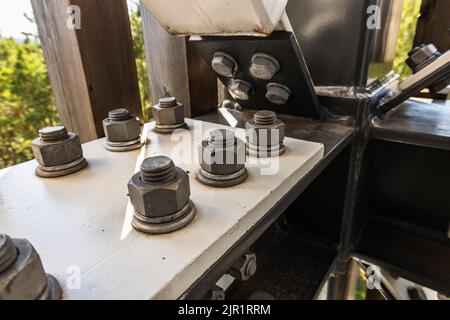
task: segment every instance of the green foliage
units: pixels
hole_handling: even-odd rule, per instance
[[[136,5],[136,9],[134,9],[130,15],[130,21],[132,32],[134,47],[134,51],[136,60],[137,70],[139,82],[139,87],[141,96],[141,100],[145,121],[149,121],[152,117],[151,112],[151,99],[150,86],[147,71],[147,66],[143,33],[141,12],[139,5]]]
[[[40,128],[56,124],[58,119],[41,47],[37,42],[27,39],[22,44],[11,38],[0,38],[0,168],[23,162],[32,158],[31,142]]]
[[[57,113],[41,46],[34,36],[28,35],[27,41],[21,42],[11,38],[0,38],[0,169],[32,159],[31,142],[37,135],[38,130],[43,127],[59,124],[59,118]],[[140,12],[138,5],[130,14],[130,19],[133,38],[142,104],[146,121],[151,120],[150,95],[150,88],[148,79]]]
[[[396,57],[394,61],[394,71],[399,74],[402,80],[406,79],[407,77],[411,75],[411,71],[405,63],[405,61],[408,57],[408,53],[412,48],[418,19],[420,14],[421,0],[404,0],[404,4],[398,40],[397,45],[397,50]]]

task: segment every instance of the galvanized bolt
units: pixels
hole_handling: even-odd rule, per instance
[[[246,254],[235,262],[230,270],[230,274],[236,279],[241,281],[245,281],[251,278],[256,273],[257,267],[256,255],[254,254]]]
[[[42,263],[38,254],[29,241],[17,239],[11,239],[8,235],[0,234],[0,300],[57,300],[61,298],[61,289],[56,279],[52,276],[45,273]]]
[[[421,45],[412,49],[408,54],[408,58],[405,63],[412,69],[413,73],[416,73],[431,63],[442,55],[433,44],[427,45]]]
[[[134,118],[128,110],[124,108],[118,108],[120,109],[116,109],[109,112],[108,117],[110,121],[114,121],[119,122],[133,118]]]
[[[280,65],[277,59],[267,54],[261,53],[255,53],[252,58],[252,63],[250,67],[250,72],[255,78],[263,80],[268,80],[272,79],[275,74],[280,70]]]
[[[220,75],[226,77],[231,77],[234,75],[238,68],[238,64],[234,58],[230,55],[226,53],[220,52],[216,52],[213,57],[211,64],[214,71]]]
[[[416,47],[409,53],[409,57],[406,61],[406,64],[410,67],[414,74],[418,72],[426,67],[443,55],[433,44],[425,45],[423,44],[417,47]],[[433,93],[437,93],[441,91],[447,87],[450,83],[450,76],[447,75],[442,78],[438,80],[429,87],[430,91]]]
[[[159,157],[149,158],[143,161],[141,165],[140,177],[142,181],[149,184],[153,184],[161,182],[168,181],[174,179],[177,173],[175,165],[171,159],[166,157],[160,156]]]
[[[262,126],[265,126],[274,124],[277,119],[276,113],[272,111],[263,110],[258,112],[254,115],[254,120],[255,124]]]
[[[67,130],[64,126],[57,126],[44,128],[39,131],[39,137],[32,142],[32,148],[35,158],[39,165],[36,170],[36,174],[41,177],[49,178],[52,177],[57,177],[73,173],[79,171],[87,165],[87,161],[84,159],[81,144],[79,138],[75,133],[69,132]]]
[[[172,232],[185,226],[191,222],[195,215],[195,207],[190,198],[190,190],[189,177],[185,171],[180,168],[176,167],[171,159],[163,156],[159,156],[145,159],[141,165],[141,170],[132,177],[128,184],[129,195],[132,204],[135,210],[133,225],[137,230],[148,233],[157,234]]]
[[[285,105],[288,101],[289,100],[291,95],[291,91],[287,86],[277,83],[268,83],[267,88],[266,99],[270,101],[272,103],[278,105]]]
[[[280,156],[285,153],[286,149],[283,142],[285,135],[285,125],[282,121],[278,119],[275,112],[266,110],[263,110],[255,113],[254,118],[248,121],[245,126],[246,130],[247,145],[246,148],[248,154],[255,157],[264,158]]]
[[[181,128],[185,128],[186,126],[184,115],[184,107],[182,103],[178,102],[175,97],[166,97],[159,99],[159,104],[152,107],[152,111],[155,122],[155,131],[159,133],[171,133],[175,130]]]
[[[67,129],[63,126],[57,126],[53,127],[47,127],[40,130],[39,131],[39,135],[42,141],[47,142],[52,142],[63,141],[69,138]]]
[[[215,301],[221,301],[225,300],[225,293],[224,289],[216,285],[214,285],[212,289],[210,291],[210,300]]]
[[[107,118],[103,120],[103,126],[106,138],[106,149],[115,152],[122,152],[134,150],[141,147],[143,143],[141,141],[141,126],[137,117],[132,115],[126,108],[121,108],[110,111]]]
[[[9,236],[2,234],[0,234],[0,273],[1,273],[11,266],[10,265],[16,260],[17,256],[17,251],[12,240]]]
[[[230,94],[236,99],[245,101],[249,100],[254,91],[253,87],[250,83],[243,80],[234,80],[231,84],[229,88]]]
[[[214,187],[230,187],[242,183],[248,177],[248,173],[245,167],[245,161],[246,157],[245,144],[241,139],[236,138],[233,130],[219,129],[210,131],[208,139],[203,140],[199,148],[200,169],[197,175],[197,179],[203,184]]]

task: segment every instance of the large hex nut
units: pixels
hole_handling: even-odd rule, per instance
[[[134,140],[138,138],[141,134],[141,128],[139,120],[136,118],[130,118],[132,119],[121,121],[113,121],[109,119],[103,120],[103,124],[105,135],[108,141],[113,142],[125,142]]]
[[[255,78],[263,80],[268,80],[272,79],[275,74],[280,70],[280,65],[277,59],[269,55],[261,53],[256,53],[252,58],[252,63],[250,67],[250,72]]]
[[[245,167],[246,153],[245,144],[242,140],[237,138],[236,142],[233,146],[221,147],[209,144],[209,140],[204,140],[199,147],[199,151],[200,167],[207,172],[216,175],[226,175],[238,172]]]
[[[159,104],[152,107],[152,111],[153,117],[157,125],[174,125],[179,124],[184,122],[184,109],[182,103],[178,103],[173,107],[161,107]]]
[[[281,120],[277,119],[273,124],[265,126],[260,125],[256,124],[253,120],[248,121],[245,126],[246,130],[246,135],[248,143],[255,146],[261,146],[268,147],[275,146],[279,144],[283,143],[285,136],[285,124]]]
[[[129,194],[131,202],[137,212],[140,214],[150,218],[158,218],[167,216],[183,209],[189,201],[190,193],[189,177],[185,171],[177,167],[176,170],[176,178],[167,183],[149,184],[143,183],[141,179],[140,173],[135,174],[129,182],[128,185]]]
[[[229,87],[229,91],[233,98],[240,100],[245,101],[249,100],[252,95],[254,91],[253,87],[250,83],[243,80],[234,80]]]
[[[216,52],[213,57],[211,64],[212,67],[215,72],[222,76],[227,77],[232,77],[236,71],[238,67],[238,65],[236,61],[231,55],[221,52]]]
[[[72,133],[68,133],[68,138],[62,141],[50,142],[45,142],[40,138],[35,139],[32,143],[32,149],[35,157],[37,161],[41,166],[48,167],[58,166],[71,163],[83,157],[83,153],[81,145],[79,138],[76,134]]]
[[[291,91],[288,87],[278,83],[271,83],[267,85],[266,99],[272,103],[278,105],[284,105],[287,103],[291,96]]]
[[[48,280],[43,267],[39,256],[31,244],[31,243],[25,240],[13,240],[18,251],[18,255],[16,260],[13,265],[0,274],[0,300],[33,300],[42,298],[48,288]]]

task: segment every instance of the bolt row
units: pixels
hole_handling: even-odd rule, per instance
[[[271,80],[280,69],[280,64],[276,58],[270,55],[263,53],[257,53],[252,56],[251,65],[249,69],[249,72],[252,77],[257,79],[266,81]],[[235,76],[239,68],[237,61],[228,53],[220,52],[216,52],[213,56],[211,63],[213,70],[218,74],[224,77],[230,78]],[[287,103],[291,95],[291,90],[286,86],[282,84],[274,82],[270,82],[266,87],[266,92],[265,96],[268,101],[276,105],[283,105]],[[228,89],[233,98],[244,101],[250,100],[255,91],[253,85],[245,80],[237,79],[233,79]]]

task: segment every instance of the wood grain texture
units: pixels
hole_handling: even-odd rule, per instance
[[[76,32],[67,28],[66,23],[68,16],[66,9],[70,5],[69,0],[31,0],[32,5],[48,69],[50,81],[52,86],[57,108],[62,122],[68,129],[77,133],[83,142],[92,140],[97,138],[97,134],[93,118],[89,94]]]
[[[185,113],[187,117],[192,117],[217,108],[218,103],[217,94],[217,79],[212,71],[196,51],[190,45],[186,37],[176,37],[169,34],[143,4],[141,4],[142,18],[143,22],[145,45],[147,55],[148,69],[152,92],[153,104],[157,103],[159,98],[168,95],[172,95],[185,104]]]
[[[136,65],[133,49],[133,43],[127,5],[126,0],[71,0],[71,4],[80,6],[82,15],[82,28],[77,31],[77,36],[92,107],[94,120],[98,137],[103,136],[102,120],[107,117],[109,111],[119,107],[125,107],[143,120]]]
[[[433,43],[442,53],[450,49],[450,1],[446,0],[422,0],[421,11],[418,23],[414,44],[416,46],[424,43],[426,44]]]
[[[103,135],[102,121],[107,115],[109,110],[119,107],[125,107],[138,116],[142,118],[142,114],[136,68],[133,51],[133,46],[126,0],[31,0],[44,52],[57,107],[63,124],[78,134],[83,142],[93,140]],[[67,11],[68,5],[78,5],[81,10],[81,29],[73,30],[68,28],[66,22],[69,17]]]

